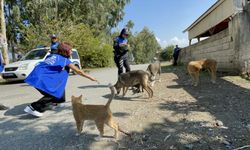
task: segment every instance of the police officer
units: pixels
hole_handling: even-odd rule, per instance
[[[178,46],[177,44],[173,51],[173,60],[174,58],[173,62],[173,66],[176,66],[177,65],[177,61],[179,56],[179,54],[181,50]]]
[[[114,60],[118,69],[118,74],[119,76],[122,72],[123,74],[123,67],[125,67],[126,72],[129,72],[131,70],[128,61],[128,54],[129,48],[128,39],[127,39],[129,34],[127,29],[125,28],[123,28],[119,36],[115,37],[114,40],[113,49],[114,47]]]
[[[49,37],[51,37],[51,44],[50,49],[51,47],[51,53],[56,53],[59,45],[60,43],[58,38],[57,35],[53,34]]]

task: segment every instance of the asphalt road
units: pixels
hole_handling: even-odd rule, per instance
[[[70,76],[67,84],[66,93],[67,100],[65,108],[56,108],[45,112],[43,117],[38,118],[25,114],[23,110],[27,105],[41,98],[40,93],[33,88],[24,83],[0,84],[0,103],[10,107],[10,109],[6,111],[0,111],[0,150],[32,150],[37,149],[41,150],[56,149],[104,149],[110,149],[107,142],[95,142],[95,139],[99,134],[93,122],[87,122],[84,126],[85,134],[79,137],[75,136],[76,128],[72,113],[70,99],[71,95],[79,96],[82,93],[84,98],[84,103],[91,104],[105,104],[110,93],[108,86],[107,88],[108,83],[115,84],[117,77],[117,68],[107,68],[94,70],[89,73],[100,81],[99,85],[89,80],[78,75],[74,75]],[[114,100],[112,103],[111,108],[114,113],[119,113],[120,108],[124,105],[122,101],[118,101]],[[137,69],[141,69],[145,70],[147,65],[138,65],[132,66],[132,70]],[[113,134],[109,129],[107,132]]]

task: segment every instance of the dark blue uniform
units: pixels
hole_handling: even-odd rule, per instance
[[[51,53],[56,53],[58,48],[60,44],[59,42],[52,42],[50,47],[51,49]]]
[[[114,50],[114,60],[118,69],[118,74],[119,76],[122,72],[123,74],[123,67],[125,67],[126,71],[127,72],[131,70],[128,62],[128,46],[119,46],[122,44],[127,44],[128,40],[121,35],[126,34],[127,34],[127,33],[126,29],[123,29],[120,34],[120,35],[114,38],[114,42],[113,46]]]
[[[0,50],[0,74],[4,69],[4,65],[3,61],[2,52]]]
[[[182,50],[178,47],[177,47],[175,48],[174,49],[173,56],[174,60],[173,64],[174,66],[177,65],[177,62],[180,50]]]

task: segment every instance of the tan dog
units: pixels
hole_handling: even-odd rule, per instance
[[[150,74],[150,79],[152,82],[151,81],[151,86],[154,86],[154,82],[155,84],[157,73],[159,76],[158,82],[159,81],[160,82],[161,67],[161,66],[160,62],[154,62],[156,63],[149,64],[146,71]]]
[[[204,69],[208,69],[209,72],[211,76],[211,79],[212,83],[215,83],[216,77],[217,66],[217,62],[215,60],[211,59],[201,59],[203,60],[193,61],[189,62],[189,63],[187,67],[188,73],[189,73],[191,77],[193,82],[192,84],[195,86],[197,86],[199,82],[199,74],[200,70],[204,68]]]
[[[73,110],[73,114],[76,122],[78,132],[78,136],[82,131],[83,125],[85,120],[94,120],[97,127],[100,133],[100,137],[104,135],[104,124],[106,124],[115,130],[115,137],[117,140],[118,136],[118,131],[122,132],[127,135],[130,136],[130,134],[125,132],[122,130],[120,128],[116,122],[114,121],[112,113],[110,109],[110,105],[112,100],[114,97],[114,90],[115,92],[114,86],[110,86],[111,92],[111,96],[106,104],[107,105],[86,105],[82,104],[82,95],[78,97],[76,97],[72,96],[71,98]]]
[[[114,86],[116,88],[117,94],[119,94],[122,88],[123,90],[123,95],[124,97],[128,89],[128,87],[136,86],[140,85],[142,88],[146,90],[149,96],[149,98],[152,98],[153,96],[153,91],[150,87],[148,83],[149,81],[149,76],[150,76],[146,71],[140,70],[135,70],[125,73],[123,73],[119,75],[118,80]]]

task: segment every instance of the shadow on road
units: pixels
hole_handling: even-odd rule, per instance
[[[172,95],[166,92],[161,94],[164,101],[156,105],[159,111],[163,111],[167,117],[160,123],[152,123],[145,128],[140,132],[133,132],[134,137],[133,141],[129,141],[123,140],[123,146],[127,148],[136,149],[175,149],[173,150],[196,149],[198,150],[203,149],[218,149],[235,148],[249,144],[250,140],[250,103],[249,99],[250,95],[250,89],[242,87],[226,80],[222,77],[217,79],[217,83],[213,85],[210,81],[210,78],[207,73],[202,73],[200,80],[200,85],[196,87],[191,86],[189,82],[190,78],[186,73],[184,66],[174,68],[170,66],[166,66],[162,68],[162,76],[169,85],[163,84],[162,89],[167,88],[167,90],[173,92]],[[180,91],[182,88],[184,92],[178,93],[176,90]],[[246,81],[248,85],[250,83]],[[184,94],[189,96],[183,96]],[[219,120],[222,123],[218,123]]]
[[[22,84],[26,82],[22,81],[10,81],[6,82],[8,81],[2,81],[4,82],[0,82],[0,85],[5,85],[18,84]]]
[[[149,100],[147,98],[143,98],[143,97],[139,95],[137,96],[127,96],[123,97],[120,95],[115,95],[114,100],[129,101],[143,101],[141,102]],[[112,94],[108,94],[101,96],[105,98],[108,99],[109,99],[111,95]]]
[[[81,86],[77,88],[84,89],[88,89],[91,88],[89,89],[94,88],[108,88],[110,86],[106,85],[89,85],[85,86]]]
[[[24,112],[24,108],[28,105],[30,104],[28,103],[24,103],[26,104],[17,105],[12,108],[8,109],[4,114],[6,116],[17,116],[22,115],[27,113]]]

